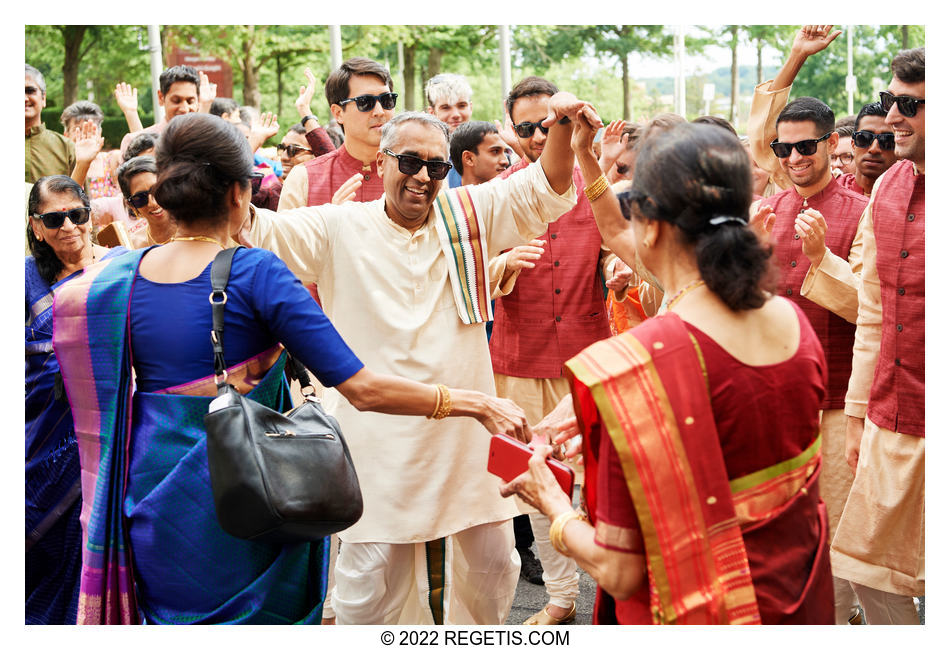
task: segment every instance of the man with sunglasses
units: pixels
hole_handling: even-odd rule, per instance
[[[26,152],[25,179],[26,183],[33,183],[36,179],[49,175],[70,175],[76,165],[76,155],[73,143],[61,134],[48,130],[42,122],[41,114],[46,105],[46,87],[45,80],[41,72],[32,66],[25,64],[25,144]]]
[[[844,188],[832,176],[830,156],[838,142],[833,111],[821,101],[810,97],[800,97],[787,104],[778,115],[775,127],[777,138],[770,144],[773,155],[792,187],[760,201],[772,207],[775,217],[772,235],[774,256],[780,271],[778,291],[799,306],[809,319],[822,345],[828,365],[825,396],[822,403],[821,434],[824,464],[819,483],[821,494],[828,508],[829,530],[834,530],[850,489],[851,472],[843,460],[845,433],[844,397],[851,372],[851,353],[855,326],[845,318],[806,297],[806,276],[811,269],[824,269],[835,259],[843,263],[852,253],[861,215],[868,198]],[[845,580],[838,578],[836,582],[836,622],[846,625],[856,612],[854,596]],[[753,205],[752,215],[759,206]]]
[[[847,429],[846,454],[855,478],[831,548],[832,563],[857,592],[869,624],[919,624],[913,596],[924,596],[925,334],[924,268],[925,264],[925,51],[920,48],[899,52],[890,65],[894,76],[880,100],[888,123],[894,131],[897,162],[876,181],[862,224],[862,268],[852,374],[846,399]]]
[[[563,92],[549,100],[550,143],[538,162],[511,178],[460,188],[445,188],[442,182],[450,167],[446,125],[424,112],[401,113],[384,126],[376,162],[386,193],[380,200],[301,208],[283,212],[253,211],[241,237],[248,243],[275,251],[304,283],[317,283],[326,314],[358,355],[387,372],[492,393],[494,389],[484,323],[491,318],[487,277],[488,257],[535,237],[575,203],[576,191],[572,184],[571,118],[600,125],[592,107]],[[489,437],[476,421],[456,418],[411,419],[356,412],[329,389],[324,402],[344,428],[363,491],[364,515],[357,524],[343,532],[331,602],[339,624],[397,623],[502,624],[511,608],[519,572],[510,520],[517,512],[513,503],[500,497],[497,480],[486,471]]]
[[[393,82],[388,70],[376,61],[360,57],[354,57],[346,61],[328,77],[325,86],[325,93],[332,115],[343,131],[345,140],[341,147],[298,166],[292,173],[286,175],[278,207],[280,211],[301,207],[318,205],[350,199],[357,201],[371,201],[379,198],[383,192],[383,184],[378,174],[377,159],[382,126],[393,117],[398,94],[393,92]],[[305,116],[302,122],[305,126],[311,116]]]

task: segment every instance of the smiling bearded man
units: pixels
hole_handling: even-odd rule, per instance
[[[549,143],[539,162],[509,179],[449,190],[441,186],[449,168],[447,127],[431,114],[401,113],[384,126],[376,161],[386,193],[376,201],[300,208],[284,212],[252,211],[244,234],[248,242],[275,251],[304,283],[317,283],[325,312],[354,351],[372,368],[423,381],[463,387],[495,394],[484,323],[492,318],[488,289],[487,260],[501,250],[531,240],[575,203],[570,118],[600,123],[592,107],[563,92],[551,98]],[[335,571],[337,582],[331,597],[338,624],[502,624],[510,609],[520,570],[510,520],[517,512],[513,502],[500,498],[498,479],[486,472],[489,438],[475,420],[455,419],[439,421],[443,410],[436,403],[430,420],[358,412],[333,389],[325,393],[326,409],[337,418],[346,434],[363,493],[364,511],[361,521],[339,534],[342,544]]]

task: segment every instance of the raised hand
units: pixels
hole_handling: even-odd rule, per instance
[[[114,96],[119,107],[123,113],[132,112],[137,112],[138,106],[138,97],[137,88],[133,88],[130,84],[124,82],[120,82],[115,86]]]
[[[268,112],[262,112],[259,116],[256,122],[252,123],[251,133],[248,137],[252,152],[256,151],[269,138],[277,134],[279,130],[279,125],[275,114]]]
[[[623,132],[626,123],[623,119],[611,122],[605,129],[601,144],[602,153],[599,161],[599,165],[604,173],[608,171],[623,152],[625,150],[629,135]]]
[[[542,123],[543,126],[552,126],[558,119],[567,118],[573,121],[583,120],[596,131],[603,127],[603,123],[597,114],[592,104],[588,102],[579,100],[573,94],[561,91],[551,97],[548,104],[548,115]]]
[[[792,53],[807,57],[823,50],[843,32],[840,30],[832,30],[833,25],[805,25],[797,32],[792,45]]]
[[[544,245],[547,241],[535,239],[530,242],[530,244],[516,247],[512,249],[507,255],[505,273],[509,273],[535,267],[534,261],[539,260],[544,251]]]
[[[597,132],[600,127],[595,125],[589,120],[583,118],[582,114],[586,107],[577,112],[572,121],[573,130],[571,137],[571,147],[576,155],[583,152],[590,152],[593,156],[593,142]],[[599,117],[597,121],[599,124]]]
[[[77,162],[89,163],[94,160],[103,147],[104,139],[101,135],[99,128],[94,122],[86,120],[81,125],[77,139],[75,141],[75,151]]]
[[[309,66],[305,68],[304,73],[307,79],[307,86],[300,86],[299,95],[295,102],[295,106],[299,116],[302,118],[308,115],[312,114],[311,103],[315,91],[316,83],[316,78]]]
[[[199,112],[206,113],[210,112],[210,108],[212,103],[216,97],[216,84],[210,82],[206,73],[199,71]]]
[[[361,187],[363,180],[362,174],[358,173],[346,180],[334,194],[330,203],[338,205],[348,201],[354,200],[356,195],[357,190]]]
[[[808,258],[813,266],[820,264],[825,252],[825,234],[827,230],[827,224],[821,213],[814,209],[810,208],[796,216],[795,229],[802,241],[802,251]]]

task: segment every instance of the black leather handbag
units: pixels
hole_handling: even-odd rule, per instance
[[[222,337],[227,284],[235,248],[220,251],[211,269],[213,324],[212,338],[218,394],[204,419],[207,435],[207,453],[216,513],[220,525],[229,534],[239,538],[279,543],[314,541],[347,528],[360,519],[363,507],[358,478],[337,420],[325,413],[301,364],[292,358],[287,359],[290,369],[301,381],[305,402],[284,415],[244,396],[227,382]]]

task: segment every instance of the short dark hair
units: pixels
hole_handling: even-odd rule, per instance
[[[372,75],[377,77],[393,91],[393,80],[388,70],[381,64],[371,59],[363,57],[354,57],[345,61],[334,71],[328,77],[325,84],[325,95],[329,105],[338,104],[349,97],[349,82],[352,77],[358,75]]]
[[[60,117],[60,121],[63,126],[68,128],[69,124],[76,120],[87,121],[92,121],[97,125],[101,125],[104,118],[103,112],[98,105],[90,101],[84,100],[80,100],[70,105],[64,109]]]
[[[856,115],[847,115],[836,120],[834,124],[835,129],[848,126],[854,127],[856,120]]]
[[[894,58],[891,63],[891,69],[895,77],[902,82],[907,83],[919,83],[925,81],[925,48],[921,47],[913,49],[900,51]]]
[[[197,71],[194,67],[185,65],[178,65],[165,69],[160,75],[159,80],[160,90],[163,96],[167,94],[170,88],[174,83],[183,82],[189,82],[195,85],[196,91],[200,91],[200,78]]]
[[[841,138],[849,138],[853,136],[855,130],[854,126],[850,125],[844,125],[840,126],[836,126],[834,130],[839,136]]]
[[[159,139],[157,134],[149,132],[142,132],[132,138],[123,156],[123,161],[127,161],[140,155],[144,152],[155,147]]]
[[[288,132],[293,132],[304,136],[307,132],[305,127],[298,122],[291,126],[288,130]]]
[[[747,227],[748,211],[752,198],[752,177],[748,154],[738,139],[721,128],[705,124],[684,123],[665,130],[655,130],[642,140],[628,201],[636,218],[660,220],[673,224],[682,243],[694,246],[698,269],[707,286],[733,311],[758,308],[764,304],[771,279],[769,273],[771,252],[761,246],[755,234]],[[718,217],[726,217],[727,221],[717,224],[711,223]]]
[[[157,174],[157,168],[155,158],[149,155],[135,157],[125,162],[117,168],[116,175],[123,197],[127,200],[131,195],[131,179],[138,174],[149,172]]]
[[[530,76],[523,79],[514,86],[509,93],[506,99],[506,111],[510,117],[513,106],[517,99],[530,96],[541,95],[552,96],[558,92],[557,86],[551,82],[543,78],[536,76]]]
[[[458,173],[462,174],[462,152],[469,151],[475,153],[487,134],[492,133],[498,133],[497,127],[492,123],[484,121],[468,121],[458,126],[450,139],[450,158],[453,166]]]
[[[827,104],[813,97],[799,97],[788,103],[779,114],[776,120],[776,126],[783,122],[799,122],[808,121],[814,123],[820,135],[834,130],[835,120],[833,111]]]
[[[164,130],[156,148],[156,158],[158,177],[152,193],[156,200],[178,223],[217,222],[226,214],[225,195],[236,181],[247,188],[252,169],[252,154],[246,137],[232,124],[217,117],[201,113],[189,113],[173,119]]]
[[[719,116],[707,115],[703,115],[692,120],[693,123],[702,124],[707,124],[719,127],[729,131],[738,138],[738,134],[732,124],[727,120]]]
[[[636,146],[643,132],[643,124],[627,122],[623,128],[622,134],[626,134],[628,137],[626,144],[626,150],[633,150]]]
[[[48,284],[52,284],[65,266],[48,243],[37,239],[32,228],[32,215],[39,213],[41,203],[51,195],[70,193],[80,199],[85,207],[90,207],[90,200],[78,183],[68,176],[62,175],[52,175],[42,177],[35,182],[28,197],[28,211],[30,215],[27,225],[27,238],[29,250],[36,263],[39,274]]]
[[[637,139],[634,149],[639,150],[650,135],[660,132],[667,131],[681,124],[687,123],[684,117],[675,113],[660,113],[652,118],[645,124],[640,129],[637,134]]]
[[[855,121],[855,131],[860,130],[860,123],[865,116],[878,116],[886,119],[887,112],[884,109],[880,102],[873,102],[864,105],[857,114]]]
[[[216,97],[213,101],[209,110],[210,115],[223,116],[225,113],[230,115],[234,113],[238,110],[238,103],[233,98],[221,97]]]

